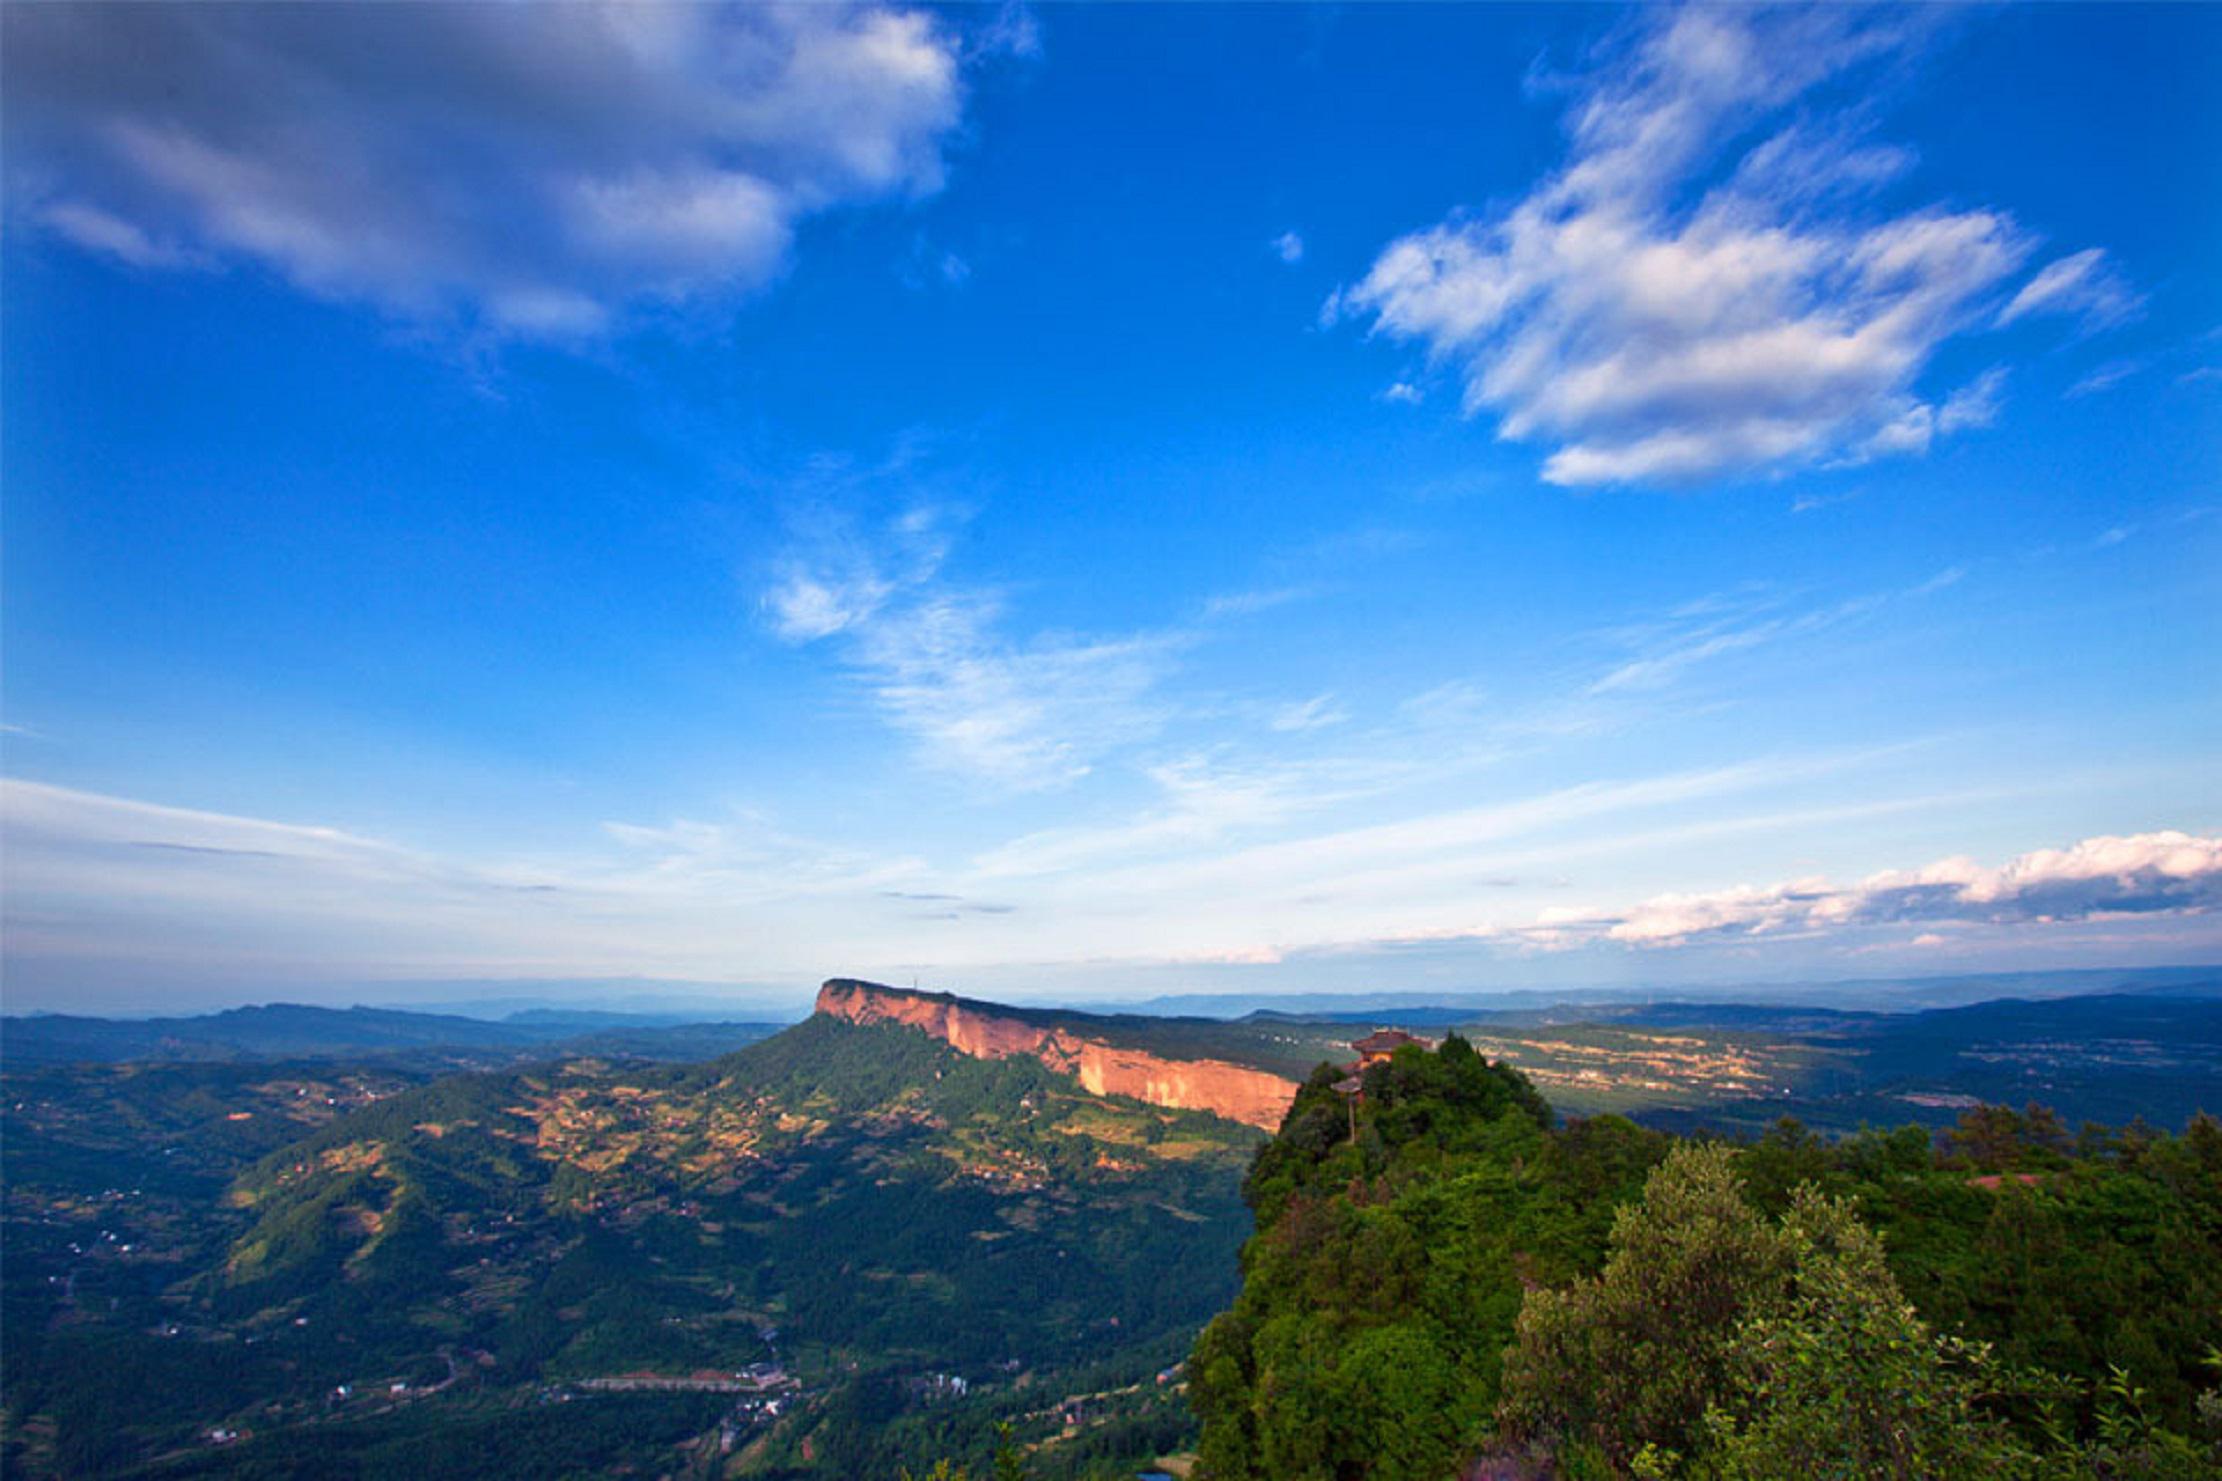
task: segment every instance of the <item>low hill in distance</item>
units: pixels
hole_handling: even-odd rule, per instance
[[[52,1014],[0,1018],[0,1052],[10,1064],[364,1057],[376,1055],[442,1055],[461,1064],[504,1063],[526,1058],[598,1053],[682,1061],[710,1057],[775,1033],[781,1025],[749,1022],[681,1022],[645,1015],[527,1011],[499,1020],[356,1006],[344,1009],[279,1003],[188,1017],[118,1019]]]

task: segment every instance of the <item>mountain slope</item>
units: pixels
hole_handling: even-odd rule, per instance
[[[612,1384],[729,1384],[752,1364],[779,1364],[776,1396],[732,1421],[752,1472],[874,1475],[930,1458],[930,1443],[905,1426],[948,1426],[957,1394],[981,1414],[1043,1404],[1079,1387],[1117,1392],[1178,1360],[1195,1330],[1231,1296],[1246,1218],[1237,1190],[1258,1134],[1216,1117],[1095,1095],[1029,1057],[976,1060],[912,1029],[821,1016],[735,1054],[686,1068],[576,1060],[403,1087],[287,1143],[247,1168],[193,1231],[123,1225],[124,1206],[102,1206],[102,1228],[128,1236],[83,1255],[55,1244],[11,1276],[9,1399],[14,1422],[73,1414],[123,1452],[144,1454],[213,1427],[285,1435],[309,1419],[352,1418],[374,1393],[387,1407],[515,1405],[552,1386],[574,1396]],[[63,1282],[87,1281],[98,1268],[134,1289],[107,1312],[59,1304]],[[158,1361],[166,1401],[149,1407],[133,1389]],[[1149,1388],[1121,1405],[1178,1403]]]

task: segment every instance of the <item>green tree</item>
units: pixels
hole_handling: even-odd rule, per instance
[[[2002,1473],[2020,1463],[1997,1426],[1978,1418],[1974,1377],[1987,1361],[1984,1350],[1937,1340],[1905,1300],[1886,1263],[1882,1243],[1843,1202],[1828,1199],[1809,1186],[1798,1188],[1778,1231],[1788,1268],[1783,1290],[1764,1293],[1737,1327],[1728,1349],[1730,1387],[1708,1415],[1708,1442],[1720,1474],[1735,1481],[1761,1481],[1793,1474],[1816,1478],[1901,1478]]]
[[[1562,1290],[1530,1291],[1518,1317],[1515,1348],[1507,1354],[1499,1418],[1514,1435],[1577,1440],[1600,1447],[1615,1464],[1625,1468],[1647,1447],[1683,1454],[1702,1438],[1707,1413],[1730,1389],[1738,1327],[1754,1304],[1780,1286],[1787,1272],[1790,1250],[1741,1196],[1730,1147],[1683,1143],[1650,1174],[1640,1202],[1619,1211],[1603,1275]]]

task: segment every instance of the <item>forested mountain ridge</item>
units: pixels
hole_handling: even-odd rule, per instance
[[[2200,1115],[2178,1136],[2144,1127],[2071,1133],[2043,1109],[1976,1108],[1941,1141],[1919,1125],[1827,1143],[1787,1120],[1754,1144],[1686,1141],[1608,1115],[1554,1126],[1523,1079],[1451,1036],[1437,1053],[1410,1047],[1365,1073],[1361,1098],[1347,1099],[1326,1067],[1308,1083],[1244,1184],[1258,1230],[1245,1247],[1243,1292],[1200,1338],[1190,1364],[1204,1481],[1439,1481],[1448,1476],[1839,1476],[2211,1477],[2222,1457],[2222,1126]]]

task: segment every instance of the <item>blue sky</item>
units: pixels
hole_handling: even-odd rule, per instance
[[[2221,958],[2222,212],[2213,7],[1644,10],[1491,6],[728,11],[414,7],[20,7],[7,11],[4,424],[8,1006],[151,1010],[260,999],[398,999],[461,979],[660,979],[782,999],[835,972],[1072,1000],[1227,986],[1287,990],[1803,979]]]

